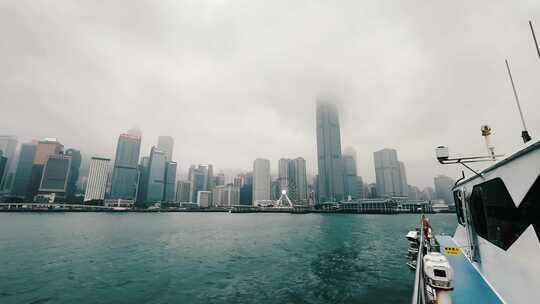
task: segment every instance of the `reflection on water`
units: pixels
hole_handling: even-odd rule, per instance
[[[399,303],[409,301],[413,277],[405,264],[406,242],[403,235],[418,222],[418,215],[359,215],[217,214],[195,213],[149,214],[4,214],[0,215],[0,262],[4,266],[0,275],[0,303],[221,303]],[[455,215],[433,215],[431,220],[436,230],[451,234],[455,227]]]

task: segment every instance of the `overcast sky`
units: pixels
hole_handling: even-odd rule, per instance
[[[290,1],[225,0],[159,1],[0,1],[0,133],[17,135],[20,141],[56,137],[67,147],[79,148],[84,156],[113,156],[118,135],[136,125],[143,131],[143,155],[147,154],[159,135],[171,135],[176,140],[174,156],[183,172],[194,163],[212,163],[218,169],[249,169],[256,157],[270,158],[274,172],[280,157],[305,157],[310,173],[316,172],[315,103],[317,94],[331,94],[339,104],[343,147],[352,146],[358,151],[360,175],[368,182],[374,181],[373,152],[384,147],[395,148],[406,167],[410,184],[422,187],[432,185],[434,176],[441,173],[454,177],[459,175],[460,167],[442,167],[435,160],[434,147],[447,144],[454,154],[481,154],[485,151],[479,125],[492,125],[497,152],[507,153],[521,146],[521,127],[503,61],[509,57],[532,139],[540,137],[540,61],[536,54],[527,22],[532,19],[540,36],[540,1],[401,0],[397,1]]]

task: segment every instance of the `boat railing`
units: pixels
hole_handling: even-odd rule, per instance
[[[414,289],[412,299],[412,304],[426,304],[426,293],[424,280],[423,269],[423,260],[425,244],[424,235],[421,230],[419,234],[420,235],[419,242],[419,247],[416,264],[415,278]]]

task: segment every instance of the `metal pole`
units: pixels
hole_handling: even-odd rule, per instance
[[[531,21],[529,21],[529,23],[531,31],[535,45],[539,59],[540,59],[540,49],[538,45],[537,39],[535,34],[533,26]]]
[[[524,143],[527,143],[531,138],[529,134],[528,133],[523,114],[520,104],[519,98],[517,94],[517,93],[513,79],[509,65],[508,60],[505,59],[506,66],[510,81],[512,86],[513,92],[519,112],[523,126],[522,136]]]

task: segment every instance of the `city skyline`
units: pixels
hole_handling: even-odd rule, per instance
[[[540,75],[526,20],[540,21],[540,3],[494,3],[482,0],[473,5],[425,4],[397,10],[393,1],[333,3],[321,2],[307,8],[303,4],[252,2],[244,7],[228,2],[207,3],[196,6],[185,2],[125,5],[82,3],[74,5],[7,2],[0,12],[1,32],[6,42],[0,53],[1,75],[0,79],[2,112],[10,114],[0,118],[0,128],[4,134],[17,135],[19,143],[56,136],[65,146],[78,148],[87,160],[92,156],[114,158],[116,136],[127,128],[138,126],[143,132],[141,153],[146,156],[159,135],[167,134],[175,139],[174,157],[183,173],[190,164],[211,162],[218,168],[248,171],[252,160],[260,157],[272,160],[297,155],[305,157],[309,176],[316,172],[314,100],[320,93],[335,96],[340,110],[342,142],[358,150],[358,173],[367,183],[375,180],[372,153],[383,148],[396,148],[407,165],[409,183],[423,187],[431,185],[433,176],[443,174],[457,178],[461,174],[458,168],[438,166],[432,149],[439,145],[448,145],[455,154],[474,155],[486,152],[478,129],[484,124],[491,125],[497,152],[509,154],[521,145],[521,126],[504,66],[504,57],[509,59],[532,138],[540,134],[540,114],[533,107],[540,90],[536,83]],[[455,120],[448,111],[468,108]],[[149,12],[139,19],[141,11]],[[91,18],[75,18],[81,14]]]

